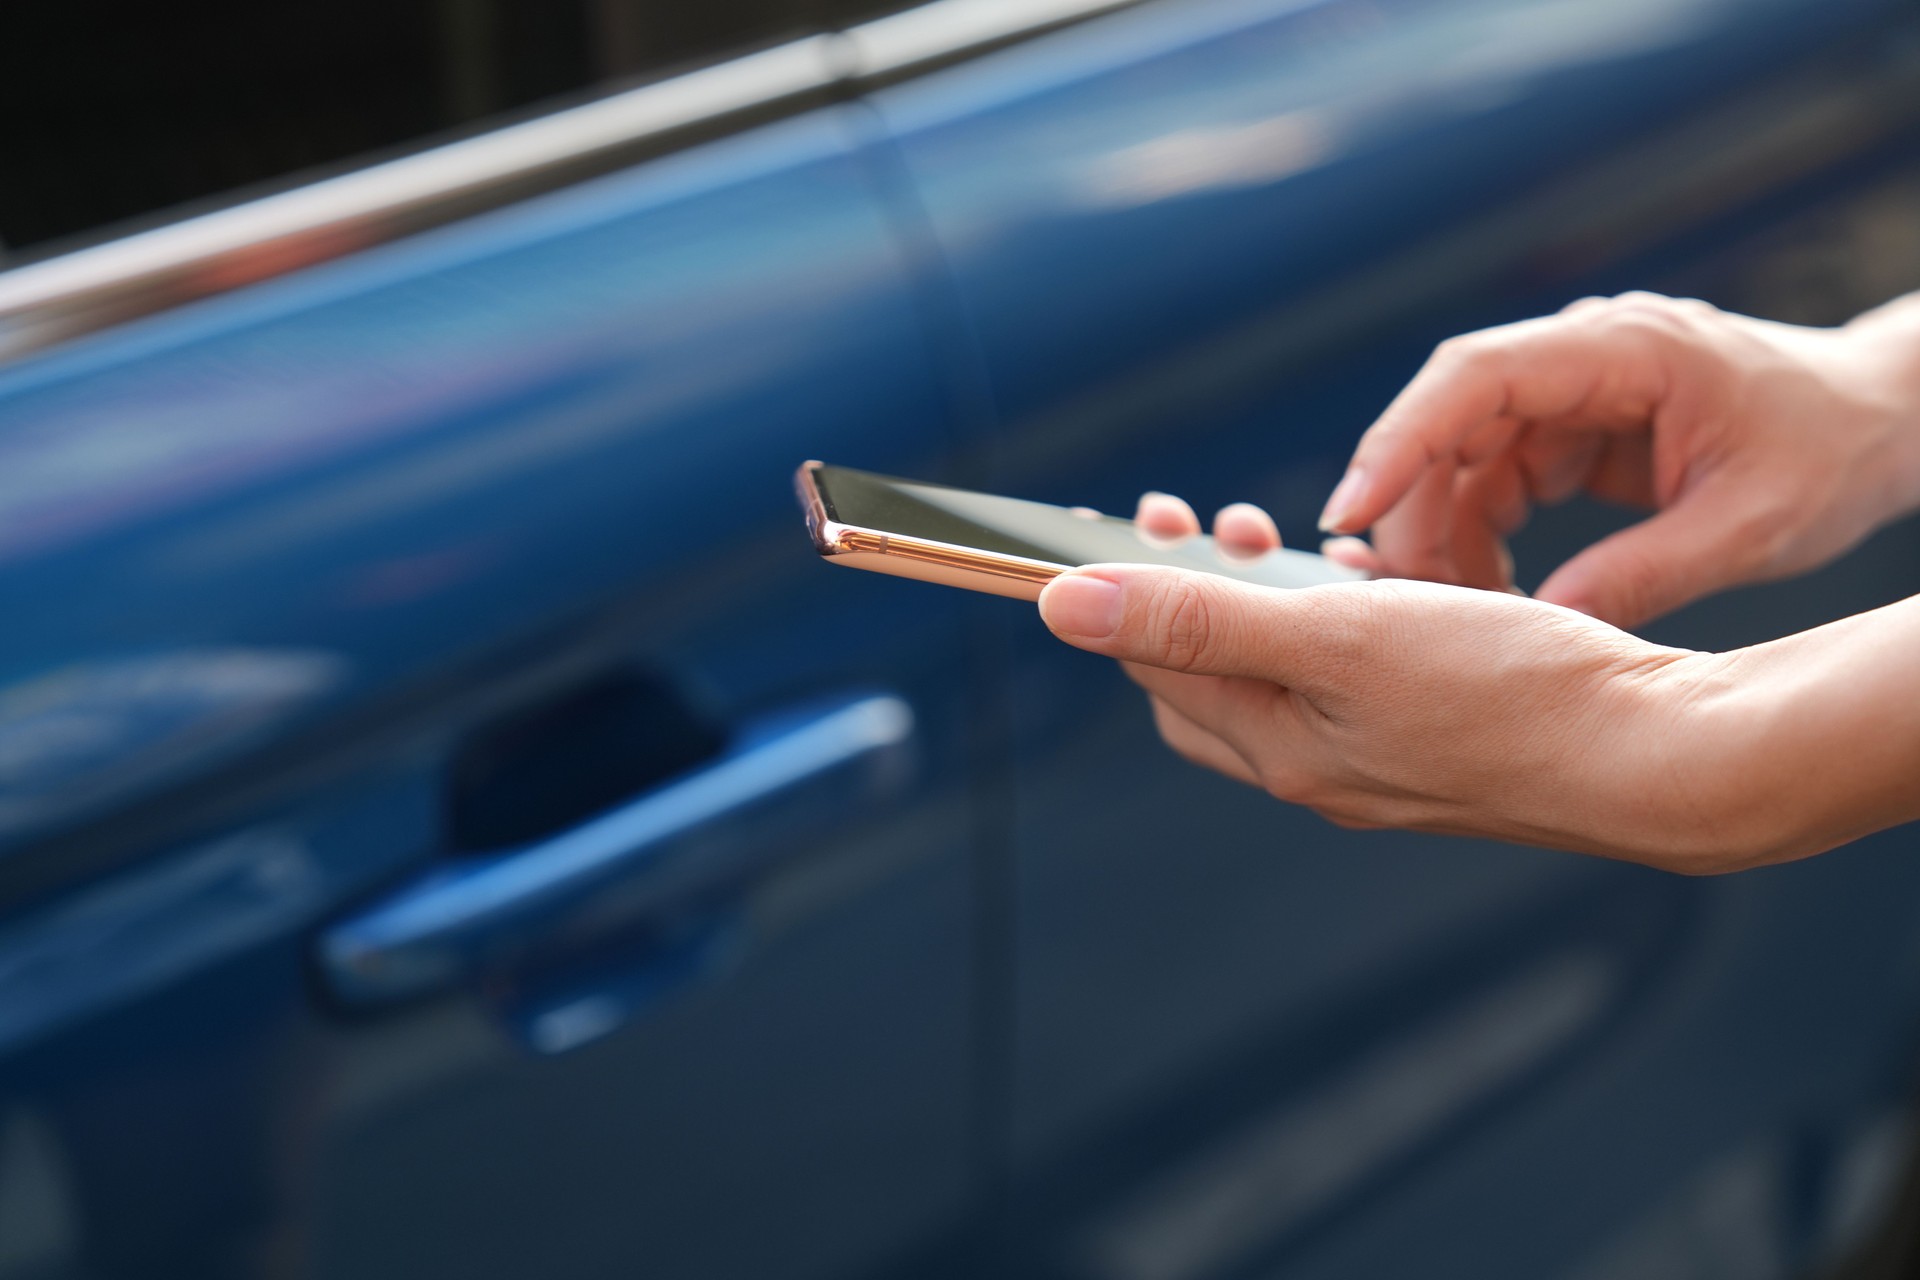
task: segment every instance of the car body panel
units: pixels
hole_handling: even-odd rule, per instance
[[[1892,0],[1154,0],[949,65],[930,53],[841,86],[850,101],[158,314],[0,365],[0,1277],[1013,1276],[1177,1280],[1256,1276],[1796,1276],[1846,1255],[1882,1216],[1911,1140],[1920,872],[1899,830],[1814,861],[1713,882],[1490,843],[1350,832],[1171,759],[1119,673],[1048,638],[1027,606],[819,564],[787,484],[804,457],[1120,512],[1142,488],[1267,504],[1299,545],[1358,432],[1441,337],[1606,291],[1653,286],[1799,322],[1831,322],[1920,281],[1918,31]],[[1734,594],[1657,625],[1655,638],[1705,648],[1746,643],[1911,593],[1920,573],[1914,530],[1894,528],[1818,578]],[[1540,518],[1518,548],[1528,579],[1622,517],[1581,506]],[[920,41],[978,8],[947,6],[892,29]]]
[[[1889,1187],[1860,1191],[1870,1153],[1898,1146],[1915,1029],[1911,833],[1893,832],[1830,859],[1709,884],[1566,855],[1392,833],[1349,833],[1161,755],[1137,692],[1109,668],[1010,618],[1003,642],[1015,746],[1007,775],[1015,964],[1009,1126],[1019,1268],[1149,1280],[1248,1275],[1457,1275],[1794,1273],[1831,1258],[1838,1221]],[[1665,287],[1749,307],[1791,218],[1872,198],[1911,218],[1912,195],[1871,195],[1916,154],[1911,14],[1895,5],[1311,4],[1241,2],[1153,6],[875,96],[951,281],[955,360],[973,363],[987,386],[983,453],[1002,492],[1123,512],[1149,486],[1190,497],[1203,510],[1246,499],[1271,508],[1290,542],[1304,542],[1356,435],[1442,337],[1627,287]],[[1919,582],[1912,530],[1895,530],[1827,577],[1701,605],[1656,632],[1675,644],[1738,644],[1898,597]],[[1619,519],[1584,509],[1541,520],[1517,548],[1534,575]],[[1920,282],[1911,250],[1865,266],[1839,304],[1858,309]],[[1756,310],[1806,304],[1805,288],[1773,292]]]
[[[942,381],[921,330],[910,258],[869,173],[866,113],[849,105],[790,120],[484,217],[60,347],[0,371],[0,685],[10,745],[0,982],[8,988],[0,1197],[54,1206],[0,1263],[0,1275],[424,1275],[839,1275],[952,1223],[975,1183],[972,822],[962,597],[825,572],[807,546],[786,478],[810,451],[885,455],[897,471],[939,473],[954,445]],[[611,680],[644,690],[612,744],[670,760],[633,808],[561,840],[462,849],[452,834],[511,774],[464,796],[455,781],[463,749],[530,709],[569,707]],[[314,953],[324,934],[463,876],[500,894],[513,923],[411,999],[356,1013]],[[833,697],[889,718],[887,769],[852,776],[816,769],[819,745],[854,721],[806,709]],[[568,710],[535,724],[521,767],[601,768]],[[548,911],[582,841],[611,856],[585,910]],[[732,755],[675,756],[707,731]],[[662,878],[675,859],[732,876]]]

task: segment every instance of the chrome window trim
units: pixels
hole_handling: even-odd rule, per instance
[[[847,29],[843,34],[854,76],[864,87],[935,67],[1109,12],[1133,6],[1140,0],[937,0]]]
[[[744,124],[792,112],[1132,5],[1142,0],[938,0],[835,33],[808,37],[451,143],[0,272],[0,361],[549,191]]]

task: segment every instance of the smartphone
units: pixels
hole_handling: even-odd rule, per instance
[[[1048,581],[1073,566],[1098,563],[1147,563],[1196,569],[1267,586],[1292,588],[1365,579],[1365,574],[1310,553],[1279,548],[1250,558],[1223,553],[1206,534],[1171,541],[1143,533],[1132,521],[1093,512],[892,477],[809,461],[797,471],[796,487],[816,549],[831,563],[1033,601]]]

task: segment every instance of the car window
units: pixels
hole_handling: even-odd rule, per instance
[[[540,103],[723,58],[734,53],[913,6],[903,0],[430,0],[331,0],[325,4],[261,4],[246,0],[193,0],[187,3],[115,7],[109,15],[87,5],[28,5],[8,15],[8,38],[0,43],[0,174],[0,256],[98,234],[130,219],[163,217],[168,210],[396,150],[503,116],[538,111]]]

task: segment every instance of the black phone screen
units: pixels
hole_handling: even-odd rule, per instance
[[[1310,553],[1281,549],[1252,558],[1224,555],[1206,535],[1171,541],[1148,536],[1130,520],[1039,503],[822,464],[813,473],[829,519],[847,525],[1066,566],[1102,563],[1150,563],[1192,568],[1271,586],[1297,587],[1361,579],[1365,575]]]

